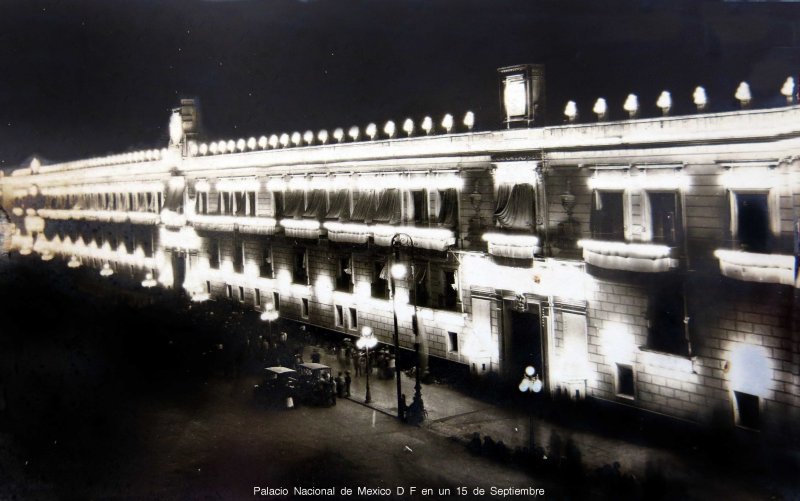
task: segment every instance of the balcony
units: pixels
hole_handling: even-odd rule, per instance
[[[714,254],[719,261],[721,274],[726,277],[737,280],[750,282],[780,284],[784,285],[797,286],[795,279],[795,257],[791,255],[767,254],[719,249]]]
[[[80,220],[91,221],[123,223],[128,221],[135,224],[149,224],[154,225],[159,222],[159,215],[152,212],[138,212],[82,209],[39,209],[38,214],[45,219],[58,220]]]
[[[317,239],[320,235],[320,224],[317,220],[303,219],[281,219],[280,224],[284,229],[285,236],[292,238],[311,239]]]
[[[488,245],[488,253],[494,256],[521,259],[533,259],[534,255],[541,252],[538,237],[531,235],[520,235],[497,233],[485,233],[482,238]]]
[[[390,246],[392,238],[399,233],[404,233],[409,235],[413,241],[414,247],[433,250],[444,251],[449,247],[455,245],[455,233],[451,230],[440,228],[425,228],[402,226],[377,225],[372,226],[373,232],[374,244],[380,246]]]
[[[204,215],[197,214],[189,216],[188,220],[196,229],[206,231],[231,232],[237,227],[241,233],[264,235],[274,235],[277,231],[277,221],[273,218],[224,215]]]
[[[372,235],[372,231],[371,227],[365,224],[332,222],[326,222],[323,227],[328,230],[328,240],[335,242],[358,244],[363,244],[367,243]]]
[[[644,243],[633,243],[593,240],[586,239],[578,241],[578,246],[583,249],[583,258],[586,263],[600,268],[626,271],[652,273],[665,272],[678,267],[678,259],[673,257],[674,248],[663,245]]]

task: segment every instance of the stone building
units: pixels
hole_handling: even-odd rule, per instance
[[[741,428],[797,438],[798,400],[798,211],[800,203],[800,106],[759,109],[611,121],[598,121],[550,126],[539,124],[544,104],[544,76],[540,67],[523,65],[500,70],[506,120],[493,131],[472,131],[472,117],[457,125],[451,116],[438,125],[429,120],[358,129],[286,134],[209,142],[199,138],[194,103],[185,100],[170,118],[170,142],[165,148],[50,165],[33,162],[0,179],[3,204],[15,227],[10,246],[21,254],[64,260],[69,267],[86,266],[152,280],[201,300],[226,298],[259,310],[272,304],[281,317],[355,336],[363,325],[370,325],[382,343],[393,344],[393,313],[399,318],[399,347],[411,350],[417,338],[425,354],[465,366],[478,377],[493,373],[513,383],[533,364],[548,393],[602,400],[700,423],[726,421]],[[392,279],[391,269],[400,263],[405,276]],[[418,339],[411,325],[417,316]]]

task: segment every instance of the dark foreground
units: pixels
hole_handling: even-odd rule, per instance
[[[793,461],[762,461],[762,454],[727,440],[697,440],[682,430],[668,434],[662,424],[615,418],[618,426],[605,426],[605,433],[625,445],[614,449],[641,456],[645,447],[668,447],[684,465],[699,465],[706,474],[681,479],[630,478],[612,485],[605,473],[578,474],[567,467],[552,472],[552,460],[535,468],[522,468],[505,454],[467,449],[464,442],[476,428],[494,435],[526,425],[504,415],[512,401],[496,392],[476,411],[454,405],[453,413],[418,429],[353,401],[341,400],[333,408],[265,409],[254,405],[252,391],[263,357],[253,341],[266,330],[258,315],[218,301],[195,306],[121,276],[101,279],[93,269],[67,270],[62,264],[17,257],[0,263],[0,499],[330,499],[334,498],[389,499],[489,498],[526,499],[524,492],[497,491],[504,488],[543,488],[548,499],[682,499],[723,497],[727,499],[793,499],[795,481],[773,483],[770,478],[795,479]],[[579,408],[568,414],[554,408],[545,422],[577,430],[589,422],[597,429],[599,413]],[[288,361],[310,339],[286,323],[275,328],[292,332],[286,345],[267,356]],[[583,457],[603,457],[601,442],[582,439]],[[375,398],[380,399],[380,382],[373,381]]]

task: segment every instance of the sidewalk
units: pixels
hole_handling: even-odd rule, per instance
[[[544,419],[533,419],[534,443],[546,449],[552,435],[557,434],[563,443],[571,439],[580,451],[583,463],[589,472],[616,462],[620,463],[622,472],[644,479],[648,463],[658,468],[665,478],[685,485],[692,499],[751,499],[758,498],[793,499],[800,495],[800,485],[797,480],[791,485],[778,485],[772,480],[751,474],[743,475],[736,471],[723,472],[698,454],[647,445],[637,444],[595,433],[565,427]],[[475,433],[491,437],[495,442],[502,441],[512,450],[518,447],[528,447],[530,415],[517,409],[500,407],[468,396],[446,385],[422,385],[421,393],[428,415],[423,427],[433,432],[467,443]],[[395,416],[397,412],[396,379],[380,379],[374,370],[370,377],[371,408]],[[352,365],[318,347],[324,364],[331,366],[334,377],[340,371],[351,370],[351,400],[364,405],[366,388],[366,376],[356,377]],[[402,390],[410,405],[414,392],[414,379],[401,375]],[[313,347],[306,347],[303,358],[308,361]]]

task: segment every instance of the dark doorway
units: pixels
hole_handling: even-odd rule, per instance
[[[533,366],[541,379],[544,374],[540,318],[538,312],[529,312],[511,311],[509,318],[510,336],[508,347],[509,361],[509,377],[513,380],[518,380],[522,378],[525,368],[529,365]]]
[[[172,257],[173,279],[173,287],[175,291],[182,292],[182,289],[186,273],[186,255],[182,252],[173,252]]]

